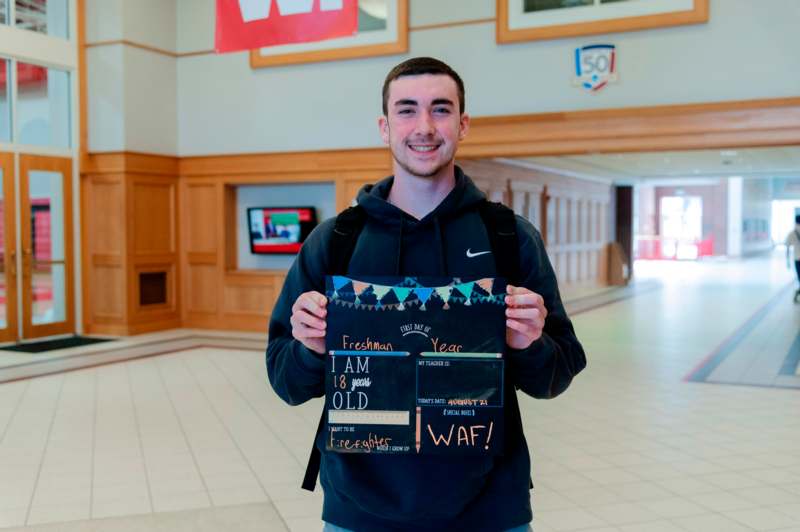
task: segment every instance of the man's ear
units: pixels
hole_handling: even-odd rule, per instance
[[[389,126],[387,118],[384,114],[378,118],[378,122],[380,134],[384,143],[388,145],[389,143]]]
[[[466,136],[469,130],[470,116],[466,113],[462,113],[460,119],[459,136],[459,140],[463,140]]]

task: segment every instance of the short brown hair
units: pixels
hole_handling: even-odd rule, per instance
[[[464,84],[460,76],[447,64],[437,59],[429,57],[417,57],[406,60],[394,67],[387,75],[384,82],[382,92],[382,106],[383,114],[387,116],[388,110],[388,106],[389,86],[391,82],[401,77],[429,74],[438,75],[445,75],[453,79],[457,86],[459,102],[459,111],[463,115],[465,107],[465,93]]]

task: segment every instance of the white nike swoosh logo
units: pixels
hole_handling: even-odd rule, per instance
[[[473,258],[482,255],[491,253],[491,251],[487,250],[488,251],[475,252],[471,252],[471,248],[468,248],[468,250],[466,250],[466,256],[469,258]]]

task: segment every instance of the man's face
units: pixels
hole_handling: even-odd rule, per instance
[[[458,142],[466,135],[469,123],[469,115],[459,113],[458,91],[455,81],[447,75],[421,75],[400,77],[390,83],[387,106],[387,115],[379,119],[380,132],[384,142],[390,147],[395,163],[395,175],[401,169],[415,177],[437,177],[452,169]]]

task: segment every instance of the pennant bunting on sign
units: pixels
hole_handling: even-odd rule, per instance
[[[405,302],[411,292],[411,288],[399,287],[394,287],[393,290],[399,302],[401,303]]]
[[[421,304],[420,309],[425,310],[426,309],[425,304],[428,300],[433,292],[433,288],[425,288],[419,287],[421,288],[415,288],[414,291]]]
[[[468,299],[471,297],[475,282],[470,282],[466,283],[461,283],[456,285],[455,287],[464,297]]]
[[[415,279],[410,277],[405,279],[400,285],[391,286],[374,284],[367,282],[355,280],[344,276],[332,276],[332,283],[333,290],[328,292],[333,303],[352,308],[375,310],[403,310],[417,307],[421,310],[426,310],[426,305],[435,294],[443,303],[443,309],[448,310],[450,303],[458,303],[468,306],[474,303],[486,303],[503,305],[505,294],[491,294],[494,287],[494,279],[489,278],[468,282],[460,282],[460,279],[454,279],[454,284],[436,287],[424,287]],[[365,303],[359,297],[371,291],[376,297],[375,304]],[[386,303],[382,301],[391,291],[398,303]],[[476,285],[489,295],[484,295],[475,292]],[[352,286],[352,290],[347,290],[347,286]],[[352,297],[355,301],[348,301]],[[411,298],[412,294],[416,297]]]
[[[391,288],[391,287],[387,286],[377,285],[372,285],[378,301],[382,300],[384,298]]]
[[[495,279],[490,278],[482,279],[475,282],[482,289],[486,292],[490,294],[492,293],[493,284]]]

